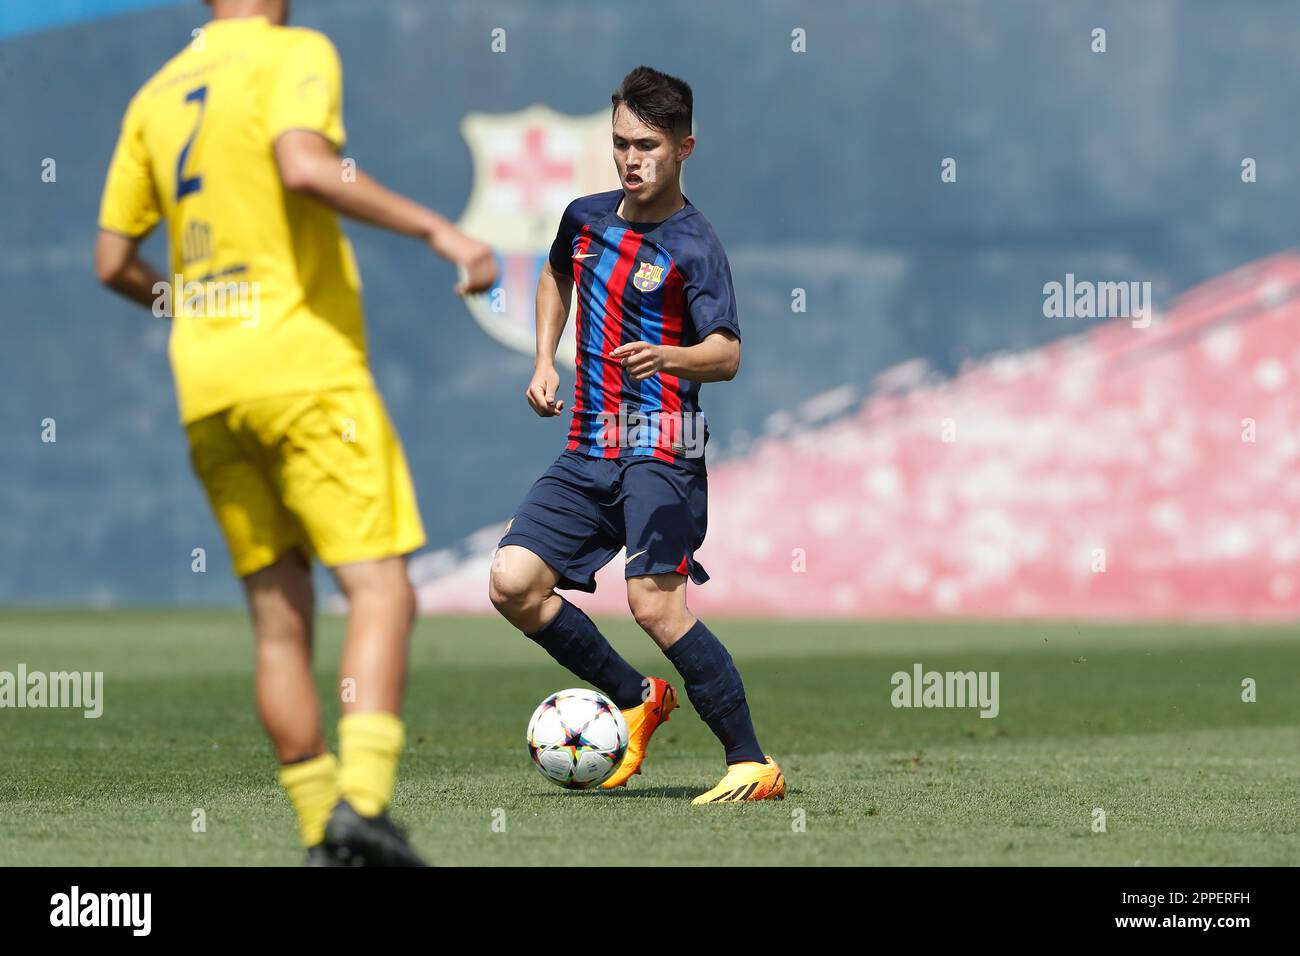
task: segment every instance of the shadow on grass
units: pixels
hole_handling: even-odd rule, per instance
[[[650,787],[631,790],[621,788],[613,791],[605,791],[596,789],[584,791],[553,792],[549,794],[552,798],[575,799],[591,798],[592,799],[665,798],[695,797],[701,791],[697,788],[679,787]]]

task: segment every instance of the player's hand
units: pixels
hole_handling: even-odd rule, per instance
[[[535,412],[542,417],[553,417],[560,414],[564,404],[563,400],[555,400],[559,385],[559,375],[553,366],[547,366],[536,370],[526,392],[526,399]]]
[[[486,292],[497,283],[497,265],[490,246],[467,237],[462,249],[458,251],[455,261],[460,270],[460,281],[453,287],[457,295],[470,295]]]
[[[610,357],[620,360],[622,366],[635,381],[642,381],[661,371],[664,366],[663,346],[650,345],[642,340],[622,345],[610,352]]]

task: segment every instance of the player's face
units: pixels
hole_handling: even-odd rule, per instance
[[[283,26],[288,22],[290,14],[290,6],[291,0],[262,0],[261,9],[257,12],[266,17],[269,22]],[[205,5],[212,7],[215,13],[219,13],[218,8],[221,4],[216,0],[204,0]]]
[[[690,153],[695,139],[691,136],[679,139],[670,132],[646,124],[620,103],[614,117],[612,133],[613,155],[622,186],[627,194],[636,196],[639,202],[650,202],[678,181],[681,163]]]

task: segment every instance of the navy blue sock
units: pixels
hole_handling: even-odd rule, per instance
[[[542,647],[553,658],[577,677],[593,685],[612,700],[619,709],[628,709],[641,704],[644,677],[618,654],[583,611],[562,598],[561,609],[551,621],[538,631],[527,636]]]
[[[664,652],[682,677],[688,698],[701,717],[724,746],[728,764],[750,761],[762,763],[767,759],[757,740],[750,715],[741,678],[728,651],[702,621],[697,620],[688,632]]]

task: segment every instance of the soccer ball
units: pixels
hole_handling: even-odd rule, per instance
[[[556,692],[544,699],[534,712],[527,728],[527,742],[532,761],[542,775],[555,784],[570,789],[585,789],[597,786],[611,775],[621,762],[628,744],[628,730],[621,712],[607,697],[595,690],[575,688]]]

